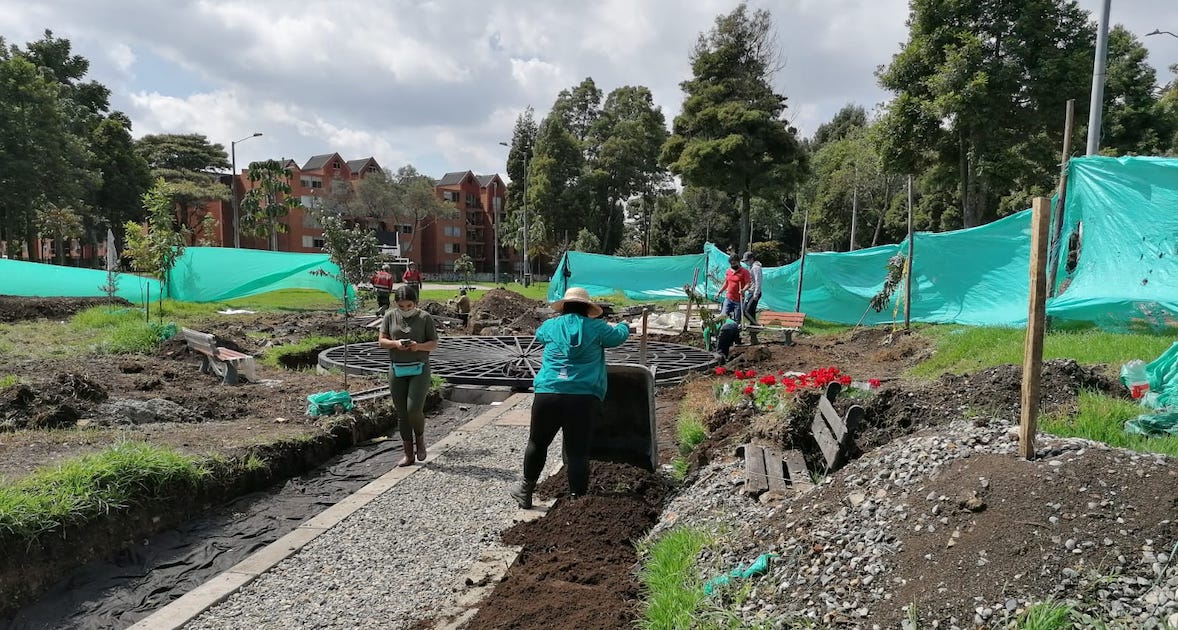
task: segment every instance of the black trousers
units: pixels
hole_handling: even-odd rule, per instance
[[[589,474],[589,458],[594,426],[602,411],[602,403],[595,395],[543,393],[538,393],[534,395],[531,413],[529,437],[524,454],[523,466],[525,479],[533,482],[538,480],[546,462],[547,451],[558,431],[563,431],[562,446],[569,484],[570,492],[575,495],[584,495],[588,492]]]

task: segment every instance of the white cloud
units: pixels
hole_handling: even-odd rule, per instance
[[[736,7],[739,0],[602,0],[585,4],[544,0],[420,0],[391,3],[335,3],[306,0],[197,0],[163,3],[152,0],[42,0],[38,2],[0,2],[0,22],[10,43],[23,44],[50,28],[92,62],[91,76],[112,88],[112,106],[130,113],[136,133],[197,132],[223,144],[260,130],[265,136],[238,146],[238,162],[279,155],[301,160],[315,153],[338,151],[349,159],[373,155],[387,167],[412,162],[424,172],[501,170],[506,153],[496,142],[510,139],[515,116],[530,103],[541,118],[559,92],[590,76],[604,92],[623,85],[646,85],[670,122],[682,104],[679,84],[690,76],[689,55],[699,33],[712,27],[715,17]],[[906,37],[907,0],[750,0],[750,6],[771,10],[786,64],[776,83],[789,99],[789,118],[807,135],[849,101],[870,108],[888,96],[875,82],[875,67],[887,63]],[[1159,28],[1178,32],[1170,0],[1115,2],[1112,19],[1140,34]],[[1164,80],[1166,64],[1178,62],[1178,38],[1143,37]],[[1101,0],[1079,0],[1084,9],[1098,8]]]

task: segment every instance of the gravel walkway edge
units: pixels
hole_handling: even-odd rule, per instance
[[[516,394],[433,444],[426,464],[393,469],[228,570],[131,626],[131,630],[168,630],[240,627],[243,622],[256,627],[305,627],[298,623],[275,624],[276,619],[246,619],[263,611],[250,610],[250,600],[275,588],[265,582],[306,583],[302,564],[319,567],[318,573],[334,572],[334,567],[324,568],[319,555],[337,556],[340,565],[356,560],[340,547],[355,537],[355,528],[388,522],[408,506],[408,514],[421,509],[421,493],[388,491],[410,480],[426,487],[439,484],[426,477],[446,477],[451,486],[456,479],[472,479],[475,494],[487,495],[491,505],[483,508],[481,531],[458,532],[470,536],[468,557],[449,565],[457,571],[447,576],[433,601],[420,603],[412,612],[416,619],[431,618],[437,628],[459,628],[478,610],[474,607],[514,562],[520,549],[505,546],[497,540],[499,530],[513,523],[543,517],[549,505],[540,503],[532,510],[518,510],[505,495],[508,480],[515,475],[528,427],[518,422],[530,409],[531,394]],[[374,627],[388,628],[414,621],[399,614],[394,619],[378,614],[367,619]],[[358,612],[372,599],[362,586],[356,596]],[[560,457],[551,452],[546,475],[560,468]],[[464,491],[447,495],[448,502],[468,503]],[[319,547],[301,564],[296,556],[307,549]],[[294,592],[271,593],[292,601]],[[487,492],[487,485],[502,486],[503,492]],[[367,527],[387,536],[391,529]],[[369,612],[385,613],[406,611],[381,610]],[[430,468],[439,460],[443,465]]]

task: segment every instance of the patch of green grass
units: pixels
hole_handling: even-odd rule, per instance
[[[696,575],[695,566],[700,551],[711,539],[701,531],[685,528],[680,528],[671,531],[645,549],[640,551],[644,557],[641,579],[646,592],[643,617],[638,623],[639,627],[648,630],[674,630],[693,627],[697,612],[705,596],[703,587]]]
[[[677,482],[682,482],[686,478],[689,467],[689,461],[683,456],[678,456],[671,461],[671,477]]]
[[[1178,456],[1178,436],[1149,437],[1125,433],[1123,426],[1126,421],[1149,411],[1144,407],[1129,400],[1114,398],[1089,391],[1082,391],[1079,396],[1077,414],[1070,416],[1053,415],[1040,418],[1040,429],[1051,434],[1066,437],[1079,437],[1102,442],[1110,445],[1143,452],[1152,452]]]
[[[229,300],[219,305],[217,311],[224,307],[262,311],[292,311],[296,312],[320,310],[336,310],[342,307],[341,296],[336,296],[322,291],[310,289],[284,289],[261,294]]]
[[[1026,331],[1022,329],[945,325],[924,328],[920,333],[936,341],[936,351],[934,356],[911,369],[910,375],[923,378],[935,378],[946,372],[959,374],[1004,364],[1022,364]],[[1071,358],[1082,364],[1110,363],[1116,365],[1132,359],[1152,360],[1169,348],[1178,338],[1178,334],[1171,332],[1164,334],[1129,334],[1085,330],[1054,332],[1047,335],[1044,344],[1044,359]]]
[[[174,494],[178,486],[195,484],[210,472],[202,464],[173,450],[138,442],[122,442],[102,452],[73,459],[52,468],[41,470],[12,484],[0,484],[0,532],[23,538],[32,538],[57,529],[68,523],[76,523],[139,502]]]
[[[689,410],[684,410],[678,416],[676,425],[679,450],[681,454],[686,455],[692,452],[692,450],[707,438],[707,432],[702,422],[695,413]]]
[[[146,323],[144,310],[132,308],[112,308],[105,306],[97,306],[79,312],[70,318],[69,325],[72,330],[80,332],[113,328],[135,322]]]
[[[853,329],[853,327],[845,324],[839,324],[811,318],[807,318],[803,325],[802,332],[807,335],[818,336],[831,336],[843,334]]]
[[[21,379],[18,375],[12,374],[0,376],[0,389],[6,388],[21,383]]]
[[[281,358],[289,355],[306,353],[317,348],[324,348],[343,345],[344,341],[342,337],[326,336],[312,336],[287,345],[277,346],[267,349],[261,357],[261,362],[272,367],[282,367]]]
[[[109,330],[96,347],[97,351],[104,354],[147,354],[153,352],[159,345],[161,341],[161,330],[155,325],[140,320],[123,322]]]
[[[1018,630],[1061,630],[1073,627],[1072,619],[1073,609],[1065,604],[1048,601],[1033,605],[1026,610],[1016,622]]]

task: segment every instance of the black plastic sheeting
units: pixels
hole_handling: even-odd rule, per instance
[[[205,517],[161,533],[106,560],[91,563],[56,584],[35,603],[20,611],[15,618],[0,621],[0,629],[19,630],[102,630],[126,628],[241,561],[393,468],[399,459],[401,443],[394,429],[387,441],[354,447],[320,467],[270,490],[239,497]],[[427,418],[427,441],[433,443],[487,408],[475,405],[459,405],[447,402],[441,414]]]

